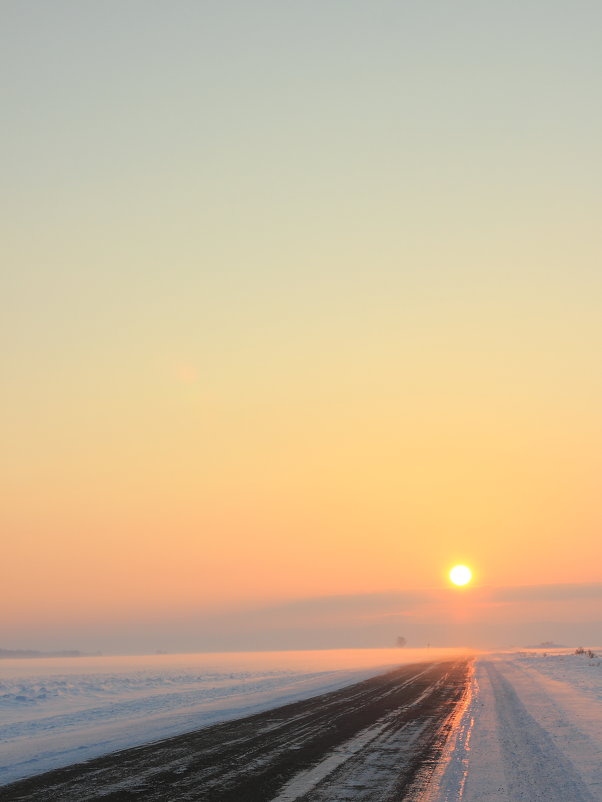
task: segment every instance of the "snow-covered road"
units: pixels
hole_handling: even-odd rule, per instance
[[[600,660],[566,653],[547,654],[532,652],[484,656],[476,661],[471,698],[458,724],[455,740],[450,742],[445,770],[425,795],[425,802],[520,802],[589,802],[602,800],[602,668]]]
[[[404,663],[451,658],[458,650],[382,649],[295,652],[142,656],[138,657],[93,657],[29,660],[0,660],[0,786],[15,780],[133,746],[195,730],[214,723],[234,719],[341,688]]]
[[[459,699],[464,698],[467,688],[467,660],[415,663],[336,691],[238,720],[223,723],[152,744],[125,750],[0,788],[0,799],[10,802],[77,802],[97,800],[144,800],[148,802],[183,802],[190,799],[211,802],[328,802],[396,802],[415,798],[414,787],[422,787],[422,769],[435,765],[445,743],[449,720]]]
[[[4,719],[0,727],[0,779],[36,774],[47,765],[62,765],[236,717],[238,721],[179,737],[184,764],[197,759],[200,742],[207,755],[201,771],[190,775],[193,790],[207,791],[209,775],[218,777],[221,788],[227,767],[216,750],[213,733],[235,733],[232,743],[245,752],[255,745],[266,757],[252,763],[256,770],[274,769],[269,796],[263,787],[244,799],[249,802],[300,798],[325,802],[353,799],[374,802],[389,798],[428,802],[602,802],[602,659],[564,649],[546,653],[541,650],[481,654],[453,683],[442,677],[426,687],[428,694],[454,692],[415,722],[407,722],[424,698],[423,676],[412,659],[402,684],[392,689],[386,710],[375,707],[371,692],[358,698],[349,682],[374,673],[385,655],[362,655],[351,655],[355,669],[342,671],[341,655],[323,655],[257,656],[238,656],[238,671],[233,671],[235,657],[203,657],[154,668],[111,665],[111,671],[79,662],[79,674],[48,673],[48,666],[32,665],[28,676],[5,667],[0,706]],[[128,759],[126,777],[143,771],[142,758],[148,753],[155,774],[159,751],[172,748],[172,742],[163,742],[109,756],[99,762],[110,774]],[[294,714],[280,743],[271,724],[255,733],[259,720],[238,717],[263,709],[283,727],[289,713],[275,705],[314,696],[312,701],[298,703],[307,720]],[[158,791],[160,800],[180,799],[181,776],[176,771]],[[411,755],[420,753],[420,769],[410,788],[405,777],[403,797],[398,782]],[[247,759],[231,761],[232,771],[247,774]],[[88,770],[85,766],[73,766],[60,774],[65,778]],[[345,726],[333,728],[332,703]],[[45,778],[32,781],[46,800]],[[0,788],[0,799],[30,797],[8,796],[9,788]],[[317,694],[345,686],[345,690],[317,698]],[[417,753],[414,740],[422,737]]]

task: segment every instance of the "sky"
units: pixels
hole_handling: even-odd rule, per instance
[[[0,418],[0,517],[3,563],[0,645],[6,648],[202,649],[385,645],[406,631],[414,645],[555,639],[602,640],[600,478],[602,474],[602,279],[600,245],[602,106],[599,101],[601,5],[593,0],[391,1],[104,0],[100,2],[4,0],[0,8],[3,177],[0,188],[2,414]],[[473,567],[473,587],[450,590],[446,572],[457,561]]]

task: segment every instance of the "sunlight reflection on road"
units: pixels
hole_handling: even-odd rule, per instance
[[[439,762],[425,789],[419,797],[418,802],[457,802],[463,798],[464,788],[468,774],[469,755],[471,748],[470,742],[474,724],[474,713],[478,698],[479,689],[475,674],[474,662],[470,667],[470,678],[467,683],[465,696],[457,707],[452,717],[451,726],[451,731]]]

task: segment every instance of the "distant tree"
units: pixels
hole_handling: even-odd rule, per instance
[[[396,645],[397,647],[402,648],[406,646],[407,642],[406,638],[402,636],[398,636],[396,640]]]

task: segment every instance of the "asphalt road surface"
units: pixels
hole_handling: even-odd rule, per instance
[[[116,753],[23,780],[0,788],[1,802],[51,802],[73,802],[133,800],[148,802],[179,802],[197,800],[204,802],[329,802],[388,802],[418,799],[440,755],[456,706],[467,692],[469,660],[412,664],[346,688],[259,714]]]

